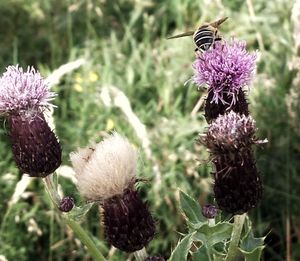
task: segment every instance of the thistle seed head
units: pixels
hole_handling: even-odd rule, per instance
[[[134,184],[136,180],[137,156],[137,152],[129,142],[128,140],[117,133],[113,133],[110,137],[95,145],[84,149],[81,149],[70,155],[71,161],[74,168],[77,181],[77,187],[81,194],[89,200],[94,201],[102,201],[113,197],[117,195],[122,195],[123,191]]]

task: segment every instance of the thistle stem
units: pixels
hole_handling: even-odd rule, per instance
[[[231,241],[229,245],[228,252],[225,260],[228,261],[233,261],[235,258],[237,254],[239,242],[242,230],[246,215],[246,212],[245,214],[239,215],[235,215],[234,218],[234,224],[232,233],[231,237]]]
[[[141,248],[143,249],[134,252],[134,255],[137,261],[144,261],[147,257],[148,255],[145,248]]]
[[[102,254],[99,251],[95,244],[92,240],[80,225],[76,222],[70,219],[66,218],[65,217],[65,222],[73,231],[80,240],[87,248],[90,254],[93,258],[93,260],[100,261],[106,261],[106,260]]]
[[[58,208],[61,200],[60,197],[57,192],[55,185],[54,185],[52,176],[54,174],[52,174],[50,175],[49,175],[44,178],[43,177],[43,181],[45,185],[46,190],[48,193],[53,204]]]
[[[70,218],[66,215],[63,215],[64,220],[66,224],[70,227],[79,239],[87,248],[90,254],[93,258],[93,260],[98,261],[106,261],[105,257],[98,251],[97,247],[93,241],[79,224]],[[61,199],[57,192],[56,187],[53,181],[52,175],[47,175],[43,180],[47,192],[52,202],[58,210]]]

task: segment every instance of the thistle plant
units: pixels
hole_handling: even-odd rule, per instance
[[[39,73],[32,67],[28,67],[25,72],[20,66],[9,66],[3,75],[0,80],[0,113],[6,117],[8,122],[9,135],[11,140],[13,156],[17,165],[21,172],[26,173],[33,177],[45,177],[55,171],[61,165],[61,147],[54,133],[46,122],[43,112],[53,105],[49,102],[54,98],[55,94],[50,91],[46,83]]]
[[[134,185],[138,182],[136,174],[137,166],[137,153],[129,141],[118,134],[114,133],[109,137],[98,144],[78,151],[71,154],[71,159],[76,175],[78,182],[77,187],[81,194],[89,201],[99,203],[103,211],[103,221],[106,237],[110,244],[119,249],[126,252],[133,252],[141,250],[152,240],[155,232],[155,223],[147,205],[141,199]],[[147,256],[145,253],[141,259],[144,260]],[[139,256],[138,252],[135,256]]]
[[[64,220],[87,248],[94,260],[102,261],[106,260],[89,236],[78,223],[79,216],[84,216],[93,204],[98,205],[105,236],[109,244],[127,253],[133,253],[137,261],[164,261],[162,256],[148,256],[145,248],[155,236],[155,222],[147,203],[143,202],[137,188],[138,179],[137,174],[138,153],[126,138],[115,132],[99,143],[73,152],[70,156],[75,173],[78,191],[87,201],[86,205],[78,207],[72,197],[61,198],[52,179],[53,173],[61,164],[61,146],[56,136],[49,126],[44,116],[44,111],[54,106],[49,102],[55,97],[39,73],[32,66],[25,71],[17,66],[9,66],[0,80],[0,112],[7,120],[14,158],[21,172],[34,177],[43,178],[47,190],[54,204]],[[262,179],[256,165],[252,147],[263,142],[256,138],[256,125],[254,119],[250,116],[245,88],[249,88],[255,69],[256,53],[247,53],[245,42],[232,40],[216,43],[211,49],[197,55],[193,66],[195,73],[193,80],[198,86],[207,85],[208,91],[205,108],[205,117],[209,125],[204,133],[200,134],[197,142],[207,147],[210,153],[210,159],[214,166],[212,175],[214,180],[213,189],[215,202],[201,208],[199,203],[183,192],[180,192],[180,206],[189,226],[188,234],[180,241],[170,256],[169,261],[186,261],[190,256],[195,260],[235,260],[239,254],[250,260],[259,260],[263,247],[264,238],[254,238],[250,222],[246,215],[248,211],[256,207],[262,196],[263,188]],[[222,220],[222,211],[235,217],[233,223],[228,220]]]
[[[18,66],[9,66],[0,79],[0,114],[7,119],[8,125],[8,130],[14,159],[20,171],[27,174],[31,177],[43,178],[43,180],[50,198],[55,206],[62,212],[70,212],[74,207],[74,200],[70,197],[60,198],[53,182],[53,172],[60,166],[62,149],[58,140],[48,124],[44,116],[44,112],[54,106],[49,102],[57,95],[50,91],[49,87],[39,72],[32,67],[28,67],[26,71]],[[95,260],[103,261],[105,259],[95,246],[93,241],[88,236],[78,223],[67,215],[63,215],[64,220],[73,230],[90,251]],[[78,207],[74,212],[78,211]]]
[[[207,147],[210,153],[210,159],[214,166],[214,170],[212,174],[214,181],[213,188],[215,201],[219,210],[234,216],[234,223],[223,221],[217,215],[217,208],[210,204],[205,205],[202,210],[198,203],[183,192],[181,194],[181,208],[189,224],[189,233],[178,245],[171,255],[171,260],[176,260],[180,254],[186,260],[190,248],[193,242],[201,242],[200,246],[192,254],[194,260],[235,260],[239,255],[256,260],[260,259],[264,238],[254,239],[249,220],[247,219],[242,240],[240,240],[247,212],[257,206],[262,196],[263,188],[261,176],[257,169],[252,146],[258,144],[265,143],[255,138],[256,128],[254,119],[249,115],[249,111],[245,88],[249,88],[255,71],[256,53],[249,53],[246,49],[246,42],[234,40],[229,41],[217,42],[214,47],[203,53],[196,54],[196,60],[193,65],[194,71],[193,82],[200,87],[206,85],[208,92],[204,110],[206,119],[209,125],[205,133],[199,135],[197,142]],[[252,246],[244,250],[245,245]],[[220,221],[216,224],[216,218]]]

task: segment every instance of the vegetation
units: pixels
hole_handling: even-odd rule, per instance
[[[0,66],[2,73],[9,64],[34,65],[46,76],[62,65],[80,58],[84,59],[84,64],[77,69],[63,76],[53,88],[58,94],[54,102],[57,107],[54,115],[56,131],[63,148],[63,166],[70,166],[69,153],[92,142],[101,140],[109,131],[115,130],[127,136],[141,152],[139,176],[149,181],[141,185],[142,196],[149,202],[150,208],[157,221],[157,234],[148,247],[148,252],[168,257],[187,227],[179,209],[179,189],[197,199],[201,205],[212,201],[210,169],[203,162],[209,158],[205,148],[195,143],[195,138],[207,125],[202,113],[191,114],[199,98],[205,94],[205,90],[199,90],[188,81],[192,75],[192,64],[194,60],[194,48],[191,37],[167,41],[169,35],[194,28],[200,23],[226,16],[230,18],[221,28],[224,38],[235,37],[246,40],[250,50],[259,50],[260,58],[258,62],[256,79],[250,93],[250,110],[257,123],[260,138],[266,138],[270,141],[265,148],[256,151],[257,164],[264,178],[264,194],[261,204],[250,213],[257,236],[261,237],[267,234],[264,260],[298,260],[300,256],[300,214],[300,180],[299,176],[300,168],[300,83],[299,64],[300,22],[299,15],[293,20],[292,11],[300,13],[300,3],[291,0],[255,1],[226,0],[222,1],[158,0],[117,0],[44,1],[0,0],[1,39],[0,44]],[[85,249],[56,213],[39,180],[31,180],[25,192],[16,202],[10,203],[21,175],[13,161],[5,127],[6,123],[2,119],[0,133],[0,238],[0,260],[5,257],[9,260],[48,260],[92,260]],[[125,254],[113,249],[105,242],[97,207],[93,207],[82,224],[91,234],[104,255],[113,260],[125,260]],[[77,205],[82,201],[72,180],[68,176],[65,169],[59,179],[66,195],[75,197]],[[135,115],[146,128],[146,135],[137,128]],[[134,114],[118,102],[127,98]],[[147,146],[147,136],[151,142]]]

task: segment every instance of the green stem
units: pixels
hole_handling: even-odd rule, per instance
[[[141,248],[143,249],[134,252],[134,255],[137,261],[144,261],[147,257],[148,255],[145,248]]]
[[[60,197],[57,192],[55,185],[54,186],[52,175],[54,174],[50,175],[49,175],[44,178],[43,177],[43,181],[45,185],[46,190],[48,193],[53,204],[58,208],[61,200]]]
[[[234,218],[234,225],[231,238],[231,242],[230,242],[227,255],[225,260],[228,261],[232,261],[234,260],[236,256],[238,251],[238,247],[242,230],[246,215],[246,213],[242,215],[235,215]]]
[[[87,248],[89,252],[95,261],[106,261],[105,257],[98,251],[97,247],[93,241],[79,224],[70,218],[66,215],[62,215],[66,224],[69,226],[80,240]],[[52,202],[57,209],[58,209],[61,200],[60,197],[57,192],[56,187],[53,182],[53,178],[52,175],[49,175],[43,179],[45,186],[47,192]]]
[[[80,240],[87,248],[89,252],[93,258],[93,260],[100,261],[106,261],[106,260],[102,254],[99,251],[95,244],[92,240],[87,234],[83,228],[76,222],[70,219],[66,218],[65,217],[65,222],[73,231]]]

